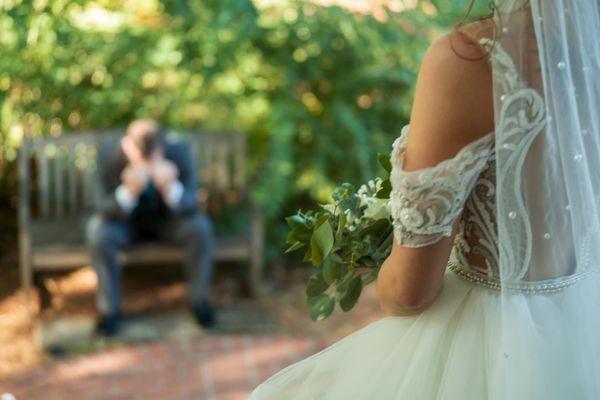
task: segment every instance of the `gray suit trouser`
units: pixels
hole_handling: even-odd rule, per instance
[[[92,261],[92,265],[98,275],[98,294],[97,301],[99,311],[105,315],[114,315],[120,312],[122,295],[121,281],[122,277],[122,268],[118,261],[118,255],[119,251],[131,245],[149,234],[159,240],[166,241],[179,244],[184,247],[184,266],[188,281],[188,293],[191,306],[196,306],[207,300],[210,296],[213,272],[213,266],[214,236],[211,222],[208,217],[200,213],[196,213],[185,217],[173,217],[161,220],[142,229],[128,220],[118,219],[114,220],[105,218],[99,215],[92,216],[86,225],[86,237]]]

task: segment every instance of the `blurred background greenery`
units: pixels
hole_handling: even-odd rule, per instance
[[[13,239],[5,243],[5,250],[15,244],[16,156],[22,138],[124,126],[135,117],[150,116],[175,129],[236,130],[248,135],[251,180],[255,199],[265,207],[267,218],[267,257],[272,261],[282,257],[286,229],[283,217],[329,198],[334,187],[344,181],[360,183],[377,174],[376,152],[388,152],[391,143],[408,120],[414,83],[420,62],[429,42],[463,16],[467,0],[405,0],[373,2],[346,1],[208,0],[76,0],[0,0],[0,215],[3,233]],[[486,11],[483,2],[477,12]]]

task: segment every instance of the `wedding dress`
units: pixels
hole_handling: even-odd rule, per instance
[[[583,20],[599,34],[598,3],[594,0],[537,0],[525,5],[536,30],[533,34],[515,11],[515,1],[504,12],[505,35],[498,40],[483,38],[479,43],[488,50],[494,76],[496,130],[468,144],[453,157],[434,166],[410,172],[401,169],[409,125],[393,144],[391,181],[393,189],[390,201],[395,239],[401,246],[420,247],[429,245],[452,233],[452,224],[458,220],[457,231],[440,295],[428,310],[416,316],[382,318],[308,358],[283,369],[256,388],[250,400],[368,400],[501,400],[514,399],[541,400],[600,399],[600,228],[600,122],[589,106],[600,103],[600,78],[590,76],[589,71],[600,72],[600,44],[582,37]],[[532,34],[539,48],[540,68],[529,68],[525,34]],[[571,47],[576,42],[581,45],[578,52]],[[561,42],[560,35],[570,40]]]

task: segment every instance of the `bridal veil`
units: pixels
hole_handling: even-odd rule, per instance
[[[510,399],[549,398],[580,399],[600,398],[600,247],[600,16],[598,0],[496,0],[494,13],[495,37],[492,44],[502,54],[493,61],[495,110],[496,188],[501,304],[500,360],[494,378],[502,381],[489,383],[505,389],[500,398]]]

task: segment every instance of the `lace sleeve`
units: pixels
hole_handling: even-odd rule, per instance
[[[404,171],[402,167],[406,148],[408,125],[402,129],[401,136],[394,142],[391,156],[392,170],[390,179],[392,187],[390,198],[390,206],[394,229],[394,236],[399,245],[407,247],[423,247],[437,242],[444,236],[451,236],[452,225],[462,210],[464,204],[476,181],[478,176],[485,167],[493,149],[493,132],[470,143],[464,147],[452,158],[442,161],[434,166],[412,171]]]

